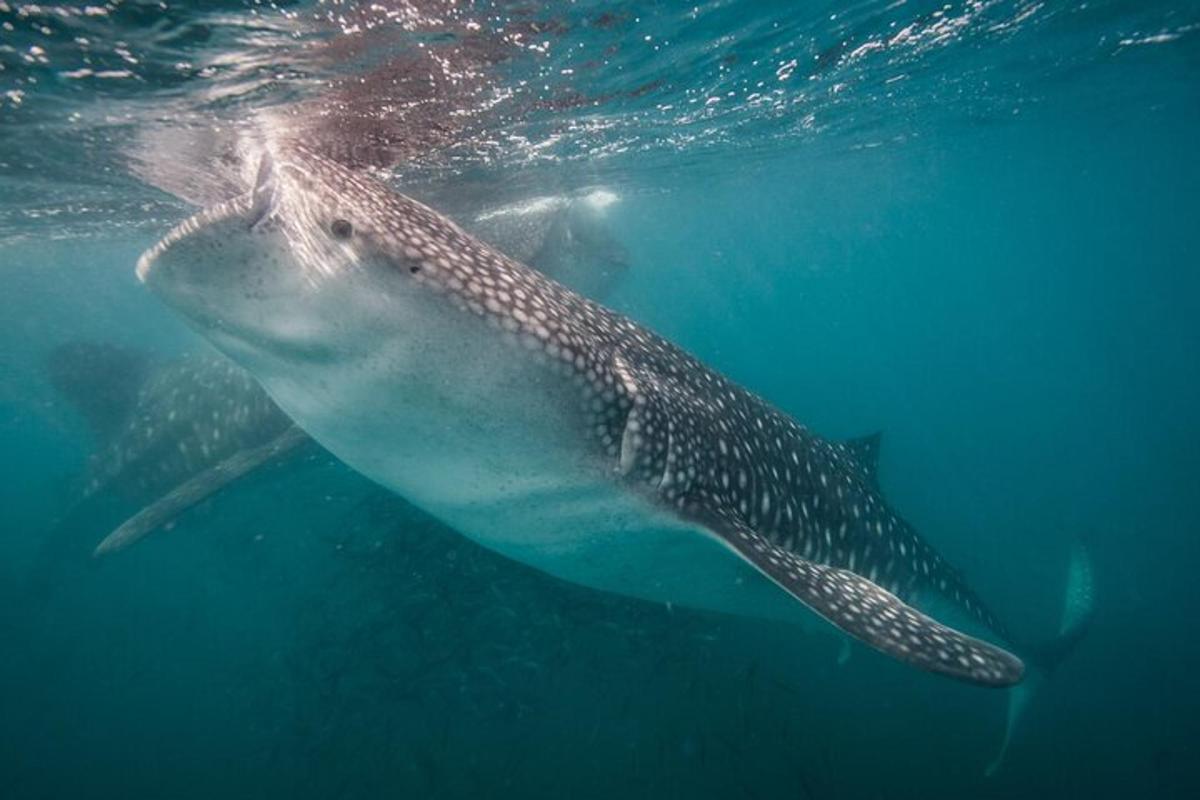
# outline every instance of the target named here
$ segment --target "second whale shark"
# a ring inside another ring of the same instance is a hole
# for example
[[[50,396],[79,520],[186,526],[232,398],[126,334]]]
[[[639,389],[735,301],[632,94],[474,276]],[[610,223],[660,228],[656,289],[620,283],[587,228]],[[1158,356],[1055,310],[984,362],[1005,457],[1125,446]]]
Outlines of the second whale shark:
[[[905,663],[972,683],[1003,688],[1021,681],[1026,667],[1010,650],[944,624],[926,613],[939,598],[996,639],[1013,645],[1014,638],[954,569],[883,499],[870,464],[850,445],[828,441],[655,333],[500,253],[429,208],[294,142],[265,146],[252,191],[203,211],[176,226],[138,261],[137,275],[221,350],[248,369],[293,421],[342,460],[491,549],[571,581],[632,596],[753,616],[800,620],[808,608],[860,641]],[[1086,614],[1077,613],[1059,637],[1056,658],[1078,639]]]

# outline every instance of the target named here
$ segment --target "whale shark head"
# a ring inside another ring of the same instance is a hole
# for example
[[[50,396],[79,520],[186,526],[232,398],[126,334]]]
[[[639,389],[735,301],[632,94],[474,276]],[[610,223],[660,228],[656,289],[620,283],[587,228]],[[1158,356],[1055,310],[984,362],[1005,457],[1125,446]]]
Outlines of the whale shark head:
[[[175,227],[138,259],[137,276],[222,349],[240,359],[260,357],[351,360],[364,354],[364,345],[413,332],[404,309],[430,295],[429,274],[442,254],[437,231],[453,225],[417,203],[310,151],[295,146],[262,155],[252,191],[201,211]],[[422,217],[438,221],[432,227]]]

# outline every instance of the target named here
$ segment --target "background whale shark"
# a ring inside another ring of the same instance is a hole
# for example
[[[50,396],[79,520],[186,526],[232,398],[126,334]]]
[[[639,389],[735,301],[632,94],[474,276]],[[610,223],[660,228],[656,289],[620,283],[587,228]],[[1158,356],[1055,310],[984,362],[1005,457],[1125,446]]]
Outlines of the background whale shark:
[[[78,341],[57,346],[48,356],[46,368],[49,380],[70,409],[84,419],[91,436],[91,450],[84,473],[74,481],[65,509],[53,526],[42,535],[30,581],[30,594],[42,602],[88,558],[102,539],[115,533],[111,547],[126,547],[151,531],[171,526],[178,513],[216,493],[228,483],[269,462],[273,456],[300,450],[314,458],[319,449],[304,437],[293,437],[294,426],[246,372],[217,354],[185,356],[166,360],[134,349],[102,343]],[[240,465],[243,471],[234,475],[227,467]]]

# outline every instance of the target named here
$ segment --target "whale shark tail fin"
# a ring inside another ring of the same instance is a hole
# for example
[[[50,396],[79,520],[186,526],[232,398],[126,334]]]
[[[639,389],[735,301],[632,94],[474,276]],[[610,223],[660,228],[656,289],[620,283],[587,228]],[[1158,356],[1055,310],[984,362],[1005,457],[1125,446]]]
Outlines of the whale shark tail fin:
[[[985,771],[989,777],[998,772],[1003,763],[1014,732],[1033,696],[1050,680],[1057,669],[1072,653],[1086,634],[1094,615],[1094,572],[1090,554],[1082,541],[1072,545],[1057,633],[1049,639],[1026,645],[1023,650],[1033,668],[1028,671],[1025,681],[1010,690],[1005,730],[999,750]]]
[[[1086,634],[1094,615],[1094,570],[1089,552],[1082,542],[1075,542],[1071,551],[1058,631],[1052,638],[1025,647],[1033,664],[1049,677],[1058,667],[1073,651]]]

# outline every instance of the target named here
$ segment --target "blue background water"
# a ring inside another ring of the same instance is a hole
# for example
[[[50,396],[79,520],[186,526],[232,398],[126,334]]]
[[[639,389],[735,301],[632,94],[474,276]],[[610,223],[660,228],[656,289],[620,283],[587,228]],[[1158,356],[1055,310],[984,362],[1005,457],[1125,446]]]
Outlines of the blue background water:
[[[1191,751],[1200,733],[1195,583],[1200,492],[1200,277],[1197,273],[1200,93],[1195,5],[1106,3],[997,40],[976,37],[908,64],[921,87],[817,106],[817,128],[784,126],[801,108],[760,121],[744,106],[694,143],[635,149],[608,166],[572,158],[591,141],[570,139],[547,164],[511,156],[495,169],[536,185],[560,167],[576,186],[600,181],[621,195],[608,219],[631,253],[632,270],[609,303],[666,334],[831,437],[883,430],[882,482],[889,499],[961,568],[1015,629],[1034,635],[1052,631],[1070,543],[1082,537],[1096,558],[1097,617],[1087,639],[1035,700],[999,775],[982,776],[1003,729],[1004,696],[920,674],[857,646],[841,666],[837,637],[614,598],[564,584],[484,552],[321,456],[257,475],[185,516],[173,532],[99,564],[83,555],[101,531],[77,530],[86,547],[57,563],[49,592],[29,589],[43,540],[68,505],[91,446],[82,423],[47,383],[42,364],[53,345],[82,337],[171,353],[203,347],[135,284],[130,265],[173,216],[166,200],[133,215],[141,196],[118,182],[99,214],[65,212],[65,222],[30,217],[21,210],[71,205],[55,190],[90,169],[69,136],[46,121],[52,101],[85,111],[92,100],[29,85],[0,132],[27,152],[35,130],[49,131],[40,179],[6,149],[0,283],[0,785],[9,797],[515,796],[826,797],[1193,796],[1199,780]],[[724,34],[764,47],[754,31],[783,20],[820,38],[829,8],[794,18],[763,4],[714,7],[694,45]],[[610,141],[665,126],[647,107],[614,110]],[[864,42],[888,32],[889,16],[920,13],[868,4],[854,28]],[[631,55],[621,67],[653,74],[690,61],[642,63]],[[670,6],[645,6],[648,24],[677,24]],[[1019,16],[1024,7],[991,3],[988,12]],[[894,64],[857,79],[873,87]]]

